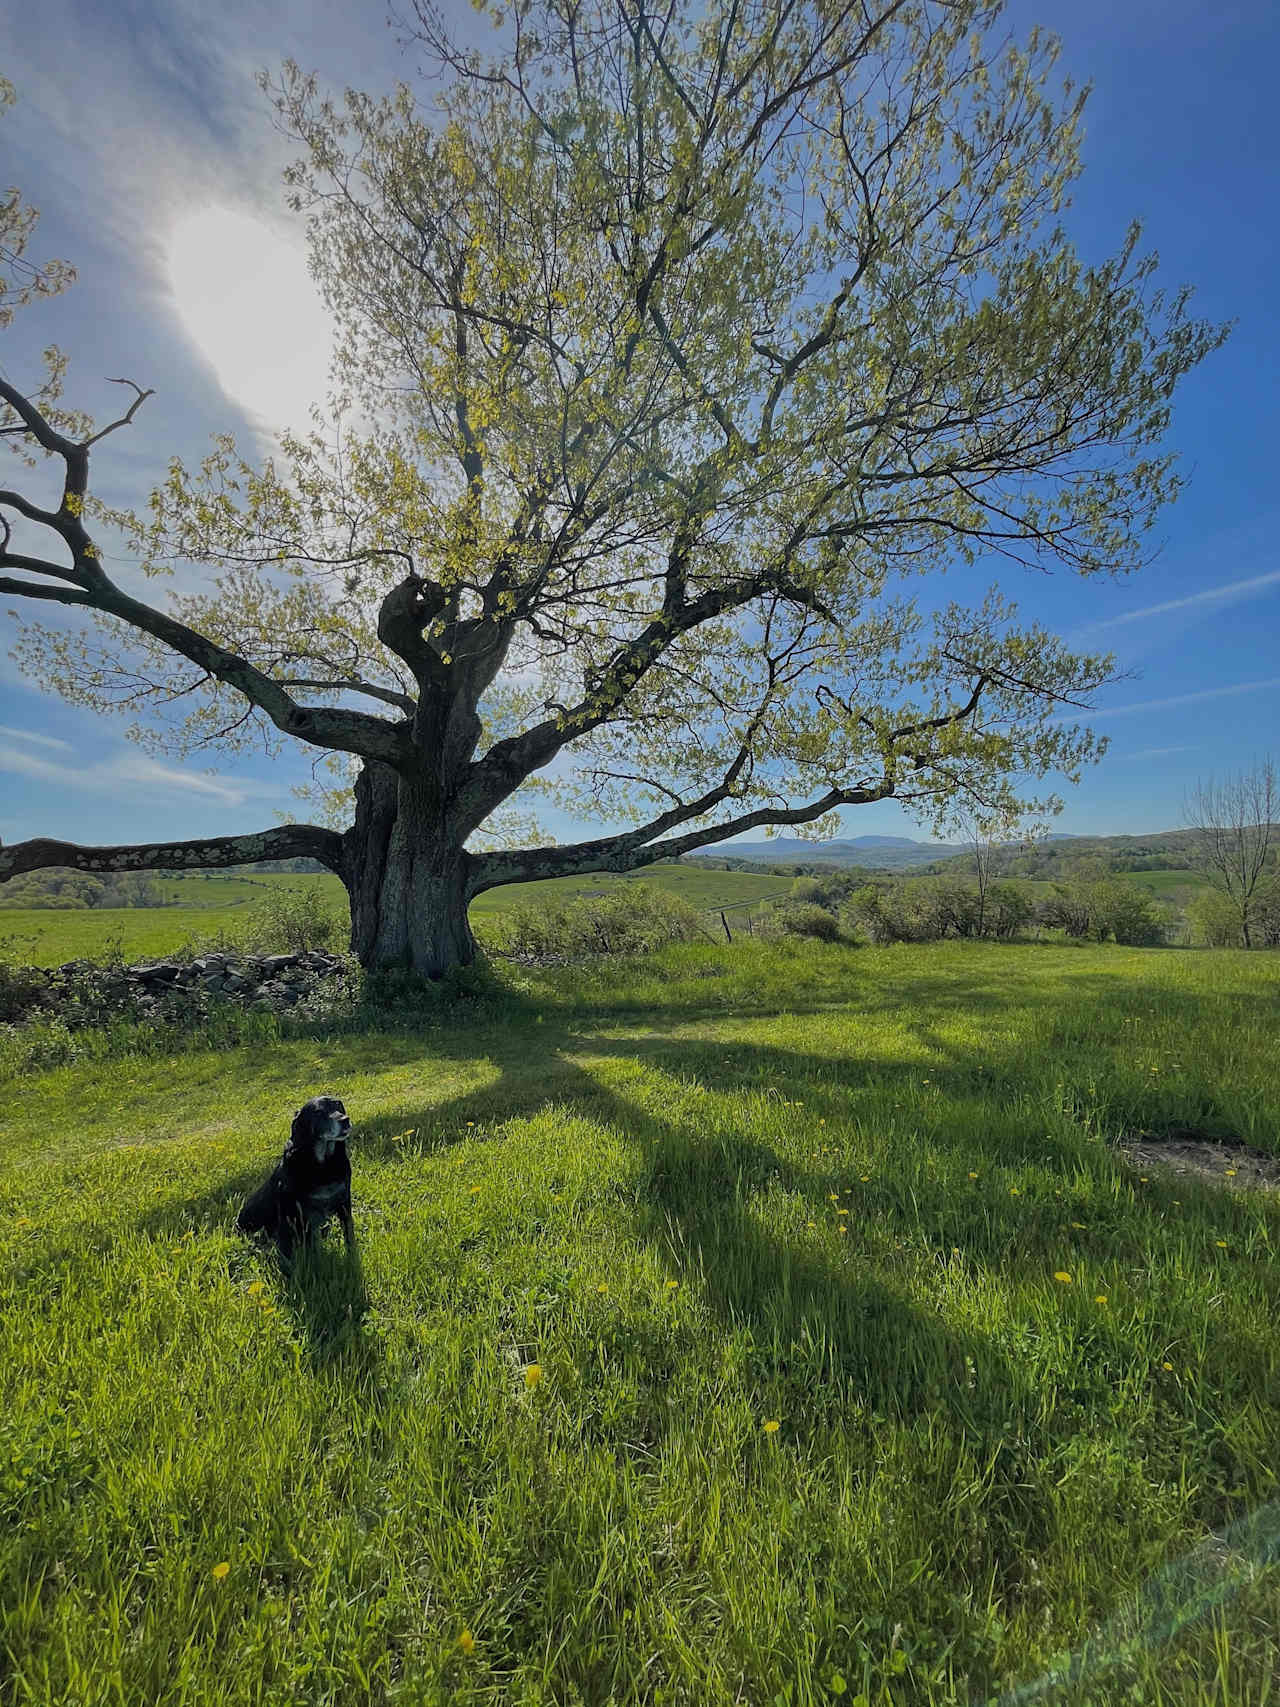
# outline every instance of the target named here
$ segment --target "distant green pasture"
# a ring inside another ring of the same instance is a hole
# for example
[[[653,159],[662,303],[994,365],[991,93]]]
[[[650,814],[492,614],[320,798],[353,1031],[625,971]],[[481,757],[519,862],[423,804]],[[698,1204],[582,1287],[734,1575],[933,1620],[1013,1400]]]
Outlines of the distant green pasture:
[[[162,894],[182,904],[149,909],[0,909],[0,960],[48,966],[79,958],[99,959],[118,951],[127,961],[161,956],[244,929],[254,906],[280,886],[319,888],[346,920],[346,897],[339,879],[332,875],[191,873],[157,880]],[[483,893],[471,907],[477,922],[513,906],[609,892],[640,879],[676,893],[700,910],[742,905],[787,892],[790,880],[766,874],[709,870],[665,864],[628,876],[601,874],[508,886]]]

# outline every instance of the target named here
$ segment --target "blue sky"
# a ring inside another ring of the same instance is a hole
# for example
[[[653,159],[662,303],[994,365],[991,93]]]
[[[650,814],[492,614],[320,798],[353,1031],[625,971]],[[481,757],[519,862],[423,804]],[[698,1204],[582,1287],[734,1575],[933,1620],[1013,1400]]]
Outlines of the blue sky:
[[[1280,492],[1273,466],[1280,432],[1280,135],[1275,119],[1274,66],[1280,59],[1280,9],[1270,0],[1110,0],[1016,0],[1008,15],[1019,32],[1036,21],[1062,35],[1067,69],[1095,85],[1086,120],[1085,171],[1067,219],[1087,259],[1115,250],[1131,217],[1141,216],[1168,285],[1194,284],[1198,313],[1238,322],[1229,343],[1183,385],[1171,435],[1193,483],[1161,522],[1159,560],[1121,583],[991,569],[1025,612],[1091,648],[1114,650],[1132,677],[1103,692],[1093,724],[1113,739],[1110,755],[1071,790],[1055,829],[1078,833],[1139,832],[1177,826],[1187,786],[1275,748],[1280,698]],[[230,0],[214,9],[188,0],[42,0],[40,7],[0,0],[0,63],[17,86],[20,104],[0,125],[0,183],[16,182],[43,214],[34,249],[75,263],[80,282],[63,297],[19,316],[0,353],[4,372],[17,383],[34,379],[39,348],[56,340],[72,359],[68,396],[103,417],[119,401],[102,376],[123,373],[157,390],[128,432],[114,435],[95,456],[95,489],[112,502],[140,503],[173,454],[198,459],[211,433],[230,431],[252,444],[254,423],[184,326],[168,277],[168,232],[187,215],[218,206],[266,220],[289,242],[301,237],[285,210],[278,175],[291,150],[275,132],[252,75],[290,55],[329,82],[381,89],[410,72],[378,5]],[[0,608],[0,840],[47,834],[90,843],[145,840],[263,828],[297,807],[289,788],[308,773],[309,758],[220,760],[216,775],[177,759],[152,757],[125,738],[125,726],[69,706],[22,677],[7,656],[14,624]],[[845,815],[845,833],[926,833],[888,802]],[[246,273],[245,255],[225,255],[227,300]],[[572,840],[581,830],[553,812],[547,826]],[[320,361],[311,344],[297,360]]]

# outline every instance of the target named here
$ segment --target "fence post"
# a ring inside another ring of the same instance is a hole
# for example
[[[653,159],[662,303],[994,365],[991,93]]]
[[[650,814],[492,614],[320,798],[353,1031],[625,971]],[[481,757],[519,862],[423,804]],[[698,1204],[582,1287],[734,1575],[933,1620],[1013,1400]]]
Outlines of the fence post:
[[[720,915],[725,932],[727,940],[732,941],[732,937],[725,911],[722,910]]]

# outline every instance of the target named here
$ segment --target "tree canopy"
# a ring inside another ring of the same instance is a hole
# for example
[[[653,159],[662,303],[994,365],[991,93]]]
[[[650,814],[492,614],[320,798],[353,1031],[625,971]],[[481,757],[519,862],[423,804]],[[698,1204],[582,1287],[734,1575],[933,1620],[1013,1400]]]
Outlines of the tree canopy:
[[[294,64],[262,82],[301,153],[287,180],[338,335],[330,407],[263,464],[221,437],[198,469],[174,461],[142,518],[115,512],[88,491],[89,432],[61,427],[39,403],[0,380],[8,442],[49,455],[64,475],[57,507],[0,491],[0,505],[50,537],[56,557],[14,552],[6,523],[0,591],[117,618],[85,629],[28,624],[19,657],[79,704],[132,711],[182,749],[293,739],[329,754],[355,787],[355,820],[269,832],[225,857],[313,854],[345,876],[361,955],[435,970],[469,953],[465,900],[498,882],[645,863],[763,825],[827,825],[838,808],[891,797],[938,821],[961,799],[989,813],[1017,811],[1027,778],[1077,774],[1103,747],[1075,718],[1111,665],[1027,624],[997,588],[972,605],[937,600],[931,581],[951,564],[1016,564],[1098,576],[1139,566],[1156,516],[1181,485],[1165,437],[1175,385],[1223,336],[1162,288],[1135,226],[1112,258],[1086,265],[1063,229],[1085,96],[1058,75],[1052,38],[1007,39],[997,5],[970,0],[725,0],[654,8],[645,0],[527,0],[483,12],[489,47],[460,44],[421,0],[410,19],[421,85],[332,98]],[[167,600],[148,604],[110,578],[91,526],[123,527],[153,576],[175,576]],[[546,791],[581,814],[630,828],[551,848],[528,827],[528,809]],[[136,863],[206,863],[223,855],[209,842],[132,851]]]

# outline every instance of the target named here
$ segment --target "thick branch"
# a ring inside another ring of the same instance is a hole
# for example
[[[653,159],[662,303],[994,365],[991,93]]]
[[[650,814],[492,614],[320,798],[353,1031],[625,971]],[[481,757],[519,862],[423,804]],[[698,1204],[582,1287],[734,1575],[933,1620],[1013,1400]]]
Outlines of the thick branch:
[[[875,784],[849,789],[832,789],[820,799],[796,808],[761,808],[719,824],[657,842],[643,839],[656,833],[653,825],[615,836],[556,848],[501,851],[473,855],[467,890],[471,897],[496,886],[599,871],[630,871],[765,825],[794,825],[811,821],[837,808],[870,803],[893,796],[896,784],[887,778]],[[668,820],[666,813],[655,824]]]
[[[55,867],[91,872],[108,872],[219,867],[276,859],[312,858],[336,870],[341,857],[341,838],[337,833],[315,825],[286,825],[255,833],[171,843],[98,847],[89,847],[48,839],[35,839],[0,848],[0,883],[30,871]]]

